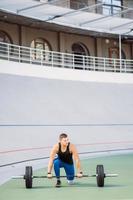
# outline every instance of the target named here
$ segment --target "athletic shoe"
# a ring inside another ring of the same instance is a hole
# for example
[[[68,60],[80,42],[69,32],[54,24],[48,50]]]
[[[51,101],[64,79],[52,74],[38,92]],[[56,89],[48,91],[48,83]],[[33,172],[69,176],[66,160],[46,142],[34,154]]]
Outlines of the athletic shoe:
[[[69,185],[73,185],[74,183],[74,181],[72,180],[67,180],[67,181]]]
[[[57,180],[57,182],[55,186],[56,187],[61,187],[61,181],[59,180]]]

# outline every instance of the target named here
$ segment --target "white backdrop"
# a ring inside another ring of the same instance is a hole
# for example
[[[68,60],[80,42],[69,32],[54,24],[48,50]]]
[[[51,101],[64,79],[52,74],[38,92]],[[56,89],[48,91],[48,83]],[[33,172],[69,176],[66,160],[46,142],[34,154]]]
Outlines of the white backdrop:
[[[111,83],[93,82],[89,81],[81,81],[63,80],[24,76],[5,74],[2,72],[0,75],[0,166],[17,162],[44,157],[48,157],[52,146],[56,142],[58,142],[58,135],[62,132],[67,132],[73,144],[76,144],[78,150],[81,155],[91,156],[98,152],[104,153],[104,152],[119,152],[123,150],[127,151],[133,148],[133,84]],[[9,171],[5,166],[5,168],[1,167],[0,170],[3,175],[3,171]],[[48,160],[40,162],[46,165]],[[13,164],[9,167],[13,169],[12,166],[20,166]],[[87,72],[90,76],[92,74]]]

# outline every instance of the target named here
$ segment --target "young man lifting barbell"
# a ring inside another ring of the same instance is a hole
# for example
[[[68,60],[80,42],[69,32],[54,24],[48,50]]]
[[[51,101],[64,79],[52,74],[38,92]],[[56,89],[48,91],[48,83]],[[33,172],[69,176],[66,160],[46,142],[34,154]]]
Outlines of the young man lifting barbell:
[[[63,133],[59,135],[59,143],[55,144],[52,149],[50,155],[50,157],[48,165],[48,172],[47,176],[48,178],[52,178],[52,173],[51,173],[53,165],[54,165],[54,169],[57,180],[56,187],[60,187],[61,186],[60,175],[60,168],[64,168],[68,182],[69,184],[73,184],[74,176],[75,172],[74,168],[74,164],[73,159],[75,162],[75,163],[77,170],[77,177],[80,178],[83,176],[82,170],[81,169],[81,165],[78,153],[74,144],[71,144],[69,141],[68,135],[64,133]],[[57,154],[57,158],[56,156]]]

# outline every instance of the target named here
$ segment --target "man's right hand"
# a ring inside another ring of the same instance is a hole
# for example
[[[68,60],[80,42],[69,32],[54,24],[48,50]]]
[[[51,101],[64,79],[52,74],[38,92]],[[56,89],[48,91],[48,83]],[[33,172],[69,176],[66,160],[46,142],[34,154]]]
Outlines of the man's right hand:
[[[52,177],[52,173],[47,173],[47,178],[51,179]]]

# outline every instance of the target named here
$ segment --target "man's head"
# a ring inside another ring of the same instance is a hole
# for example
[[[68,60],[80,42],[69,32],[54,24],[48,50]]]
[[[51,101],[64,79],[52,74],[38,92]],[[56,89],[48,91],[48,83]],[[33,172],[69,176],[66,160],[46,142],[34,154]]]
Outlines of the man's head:
[[[64,146],[67,146],[69,142],[68,135],[64,133],[62,133],[59,135],[59,139],[60,143]]]

